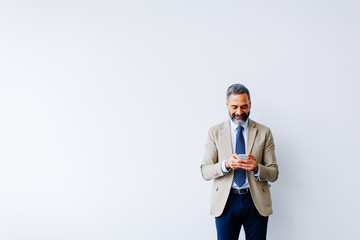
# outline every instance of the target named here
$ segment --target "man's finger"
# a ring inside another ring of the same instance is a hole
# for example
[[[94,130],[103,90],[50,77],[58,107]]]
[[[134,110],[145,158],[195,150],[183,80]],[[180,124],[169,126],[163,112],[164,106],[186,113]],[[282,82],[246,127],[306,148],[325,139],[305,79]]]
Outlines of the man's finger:
[[[250,162],[246,159],[239,159],[238,162],[244,164],[246,164]]]

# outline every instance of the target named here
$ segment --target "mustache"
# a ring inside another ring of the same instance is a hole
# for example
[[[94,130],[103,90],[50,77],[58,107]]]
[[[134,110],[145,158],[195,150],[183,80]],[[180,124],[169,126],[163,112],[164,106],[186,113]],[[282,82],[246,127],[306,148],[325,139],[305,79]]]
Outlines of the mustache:
[[[240,114],[233,113],[233,117],[235,118],[236,117],[240,117],[244,119],[248,116],[246,113],[243,113],[239,115]]]

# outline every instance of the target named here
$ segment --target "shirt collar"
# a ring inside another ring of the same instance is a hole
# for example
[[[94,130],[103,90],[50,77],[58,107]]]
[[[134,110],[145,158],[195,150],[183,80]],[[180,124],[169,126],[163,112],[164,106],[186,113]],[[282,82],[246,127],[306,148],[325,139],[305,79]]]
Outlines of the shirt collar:
[[[232,131],[235,132],[236,132],[236,130],[239,125],[234,123],[230,118],[230,126]],[[248,127],[248,125],[249,119],[247,119],[245,123],[241,124],[240,125],[245,129],[242,131],[247,131]]]

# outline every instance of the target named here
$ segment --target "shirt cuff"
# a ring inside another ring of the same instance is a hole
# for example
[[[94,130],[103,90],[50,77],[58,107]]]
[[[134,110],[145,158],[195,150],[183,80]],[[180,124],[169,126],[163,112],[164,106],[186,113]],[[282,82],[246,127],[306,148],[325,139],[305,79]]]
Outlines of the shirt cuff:
[[[259,178],[260,172],[260,164],[258,164],[258,170],[256,174],[253,172],[253,175],[257,178]]]
[[[224,160],[221,165],[222,172],[225,174],[227,174],[230,170],[231,169],[227,170],[225,164],[225,160]]]

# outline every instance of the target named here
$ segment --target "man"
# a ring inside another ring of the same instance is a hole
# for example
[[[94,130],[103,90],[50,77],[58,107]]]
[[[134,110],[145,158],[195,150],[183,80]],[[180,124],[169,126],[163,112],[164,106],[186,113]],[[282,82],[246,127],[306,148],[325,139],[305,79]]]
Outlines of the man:
[[[215,216],[217,235],[219,240],[231,240],[238,239],[241,227],[244,226],[245,234],[247,240],[265,240],[266,236],[268,217],[272,212],[272,206],[268,182],[273,182],[277,180],[278,176],[278,167],[276,162],[274,150],[275,150],[273,138],[270,129],[248,118],[250,114],[251,102],[249,90],[244,86],[240,84],[233,84],[228,88],[226,105],[229,112],[230,119],[215,126],[210,129],[208,135],[204,157],[201,167],[201,171],[202,175],[205,180],[210,180],[214,179],[211,198],[211,209],[210,213]]]

